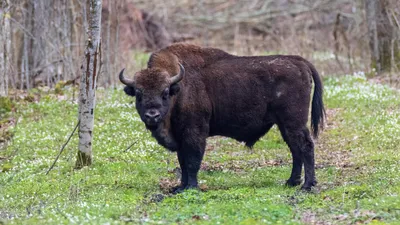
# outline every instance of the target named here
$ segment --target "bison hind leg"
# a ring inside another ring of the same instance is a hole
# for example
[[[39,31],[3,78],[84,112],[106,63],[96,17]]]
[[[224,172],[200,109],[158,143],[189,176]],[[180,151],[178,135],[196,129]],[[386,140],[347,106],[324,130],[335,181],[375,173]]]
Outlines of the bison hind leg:
[[[314,144],[311,138],[309,130],[305,127],[297,130],[287,129],[281,129],[282,135],[289,146],[292,156],[293,160],[292,171],[291,175],[286,184],[290,186],[295,186],[301,184],[301,173],[303,164],[304,164],[305,176],[304,183],[301,189],[308,191],[310,191],[313,186],[316,186],[317,182],[315,176],[314,146]]]

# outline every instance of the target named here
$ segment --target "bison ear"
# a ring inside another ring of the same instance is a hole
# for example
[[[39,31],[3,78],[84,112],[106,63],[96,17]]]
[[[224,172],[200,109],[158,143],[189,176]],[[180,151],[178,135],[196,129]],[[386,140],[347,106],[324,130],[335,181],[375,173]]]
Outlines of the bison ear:
[[[178,83],[176,83],[170,86],[170,94],[171,96],[175,95],[180,91],[180,87]]]
[[[130,86],[126,86],[124,87],[124,91],[127,95],[131,96],[135,96],[135,88]]]

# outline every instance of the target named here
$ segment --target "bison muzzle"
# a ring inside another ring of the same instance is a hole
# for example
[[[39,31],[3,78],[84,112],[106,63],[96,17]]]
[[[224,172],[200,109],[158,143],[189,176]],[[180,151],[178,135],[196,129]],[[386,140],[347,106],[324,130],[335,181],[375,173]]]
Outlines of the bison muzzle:
[[[316,185],[314,154],[314,144],[307,126],[312,87],[312,81],[314,81],[314,89],[311,105],[311,127],[314,138],[318,136],[320,127],[324,121],[323,88],[321,80],[314,66],[302,57],[289,55],[253,56],[235,56],[215,48],[204,48],[194,45],[177,43],[153,53],[148,62],[147,68],[136,73],[132,79],[126,78],[121,70],[119,80],[126,85],[124,90],[127,95],[136,96],[136,109],[145,125],[159,144],[171,151],[176,151],[182,173],[180,185],[173,191],[177,193],[189,188],[198,188],[197,177],[205,150],[207,137],[218,135],[232,138],[244,143],[250,148],[276,124],[284,140],[290,148],[293,160],[291,175],[286,184],[290,186],[300,185],[303,163],[305,172],[302,189],[309,190]]]

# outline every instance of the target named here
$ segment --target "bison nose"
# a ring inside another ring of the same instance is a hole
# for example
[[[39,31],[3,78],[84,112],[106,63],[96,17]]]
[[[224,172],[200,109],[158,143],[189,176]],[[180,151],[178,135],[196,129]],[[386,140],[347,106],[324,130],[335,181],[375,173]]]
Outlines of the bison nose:
[[[160,116],[160,114],[158,110],[150,110],[145,113],[145,117],[148,119],[157,120]]]

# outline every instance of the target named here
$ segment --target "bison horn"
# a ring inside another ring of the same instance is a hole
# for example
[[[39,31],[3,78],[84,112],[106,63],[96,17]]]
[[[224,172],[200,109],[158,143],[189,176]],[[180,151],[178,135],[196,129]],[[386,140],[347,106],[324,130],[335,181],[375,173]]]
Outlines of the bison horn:
[[[131,79],[125,78],[123,74],[125,69],[126,68],[122,69],[119,75],[119,78],[122,83],[128,86],[134,86],[134,81]]]
[[[182,80],[185,73],[185,70],[182,64],[178,63],[180,68],[179,74],[176,75],[171,78],[170,79],[170,83],[171,85],[177,83]]]

